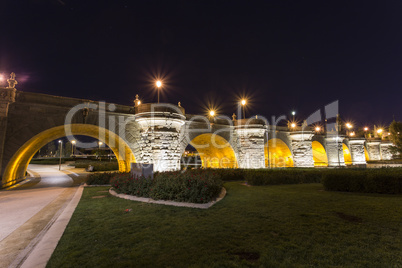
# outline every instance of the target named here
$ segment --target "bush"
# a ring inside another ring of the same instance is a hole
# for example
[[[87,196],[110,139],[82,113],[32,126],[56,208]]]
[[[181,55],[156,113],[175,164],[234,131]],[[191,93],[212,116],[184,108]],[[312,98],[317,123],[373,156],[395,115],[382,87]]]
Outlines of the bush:
[[[255,170],[248,170],[244,172],[244,177],[248,184],[253,185],[268,185],[289,184],[312,183],[317,183],[321,182],[322,174],[322,170],[312,169],[259,169]]]
[[[112,171],[119,170],[118,164],[117,161],[111,161],[113,162],[105,161],[78,161],[71,165],[75,166],[75,168],[86,168],[90,165],[94,167],[94,171]]]
[[[30,164],[50,165],[56,165],[60,163],[60,159],[58,158],[38,158],[34,159],[35,158],[31,159]],[[64,164],[67,159],[66,158],[62,158],[61,161],[62,164]]]
[[[191,170],[184,172],[166,172],[156,173],[153,179],[141,177],[133,177],[128,174],[119,174],[114,176],[111,181],[112,186],[115,188],[117,192],[141,197],[149,197],[158,200],[169,200],[181,202],[206,203],[215,199],[220,193],[223,183],[218,174],[208,170]]]
[[[354,170],[333,170],[325,172],[322,182],[326,190],[333,191],[358,192],[369,193],[394,194],[402,194],[402,169],[398,168],[382,168],[380,169]]]
[[[89,185],[106,185],[110,184],[110,180],[117,174],[119,173],[115,172],[113,173],[109,172],[106,172],[102,173],[93,173],[88,175],[87,178],[86,183]]]

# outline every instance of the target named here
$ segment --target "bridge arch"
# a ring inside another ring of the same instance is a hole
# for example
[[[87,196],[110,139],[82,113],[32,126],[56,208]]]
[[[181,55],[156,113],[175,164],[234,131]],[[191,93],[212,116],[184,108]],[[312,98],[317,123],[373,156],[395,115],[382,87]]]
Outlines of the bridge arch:
[[[293,161],[293,157],[290,149],[286,143],[280,139],[278,138],[274,138],[269,140],[268,141],[265,145],[265,163],[266,167],[293,167],[294,165]]]
[[[196,136],[189,144],[196,149],[200,156],[202,164],[202,167],[209,168],[237,168],[238,166],[236,155],[234,150],[230,143],[224,138],[216,134],[207,133]]]
[[[29,163],[36,152],[46,144],[56,139],[61,138],[66,136],[64,125],[45,130],[36,135],[23,144],[12,157],[5,169],[2,180],[2,184],[5,186],[11,185],[24,176]],[[67,126],[70,128],[73,135],[80,135],[93,137],[108,145],[115,154],[119,164],[119,169],[122,173],[130,170],[130,163],[135,162],[135,157],[127,143],[120,137],[111,131],[95,125],[85,124],[72,124]],[[100,139],[99,134],[102,130],[105,136]]]
[[[365,160],[368,161],[370,160],[369,154],[367,149],[365,145],[364,144],[364,148]]]
[[[313,141],[312,144],[313,158],[314,162],[314,166],[328,166],[328,159],[326,151],[323,145],[318,141]]]
[[[350,150],[348,146],[344,143],[342,143],[344,159],[345,164],[348,165],[352,165],[352,159]]]

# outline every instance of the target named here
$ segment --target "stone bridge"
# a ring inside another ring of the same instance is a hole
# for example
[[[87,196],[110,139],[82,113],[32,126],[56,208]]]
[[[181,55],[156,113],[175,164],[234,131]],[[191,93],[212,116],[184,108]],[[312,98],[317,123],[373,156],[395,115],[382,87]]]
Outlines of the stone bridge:
[[[0,173],[3,188],[16,183],[24,178],[29,161],[39,149],[51,141],[65,136],[84,135],[98,139],[108,145],[117,157],[120,171],[128,171],[132,162],[153,163],[155,171],[168,171],[180,169],[180,163],[183,152],[190,143],[199,153],[204,167],[219,168],[250,168],[336,166],[354,165],[358,166],[365,165],[367,160],[391,159],[392,155],[389,150],[390,143],[376,139],[352,138],[341,135],[317,134],[308,127],[304,130],[290,131],[285,127],[270,126],[262,119],[254,118],[239,120],[223,117],[210,118],[186,114],[183,107],[170,104],[140,104],[128,106],[20,91],[15,88],[16,82],[13,76],[8,81],[9,87],[0,87]],[[97,145],[77,141],[77,147],[93,147]]]

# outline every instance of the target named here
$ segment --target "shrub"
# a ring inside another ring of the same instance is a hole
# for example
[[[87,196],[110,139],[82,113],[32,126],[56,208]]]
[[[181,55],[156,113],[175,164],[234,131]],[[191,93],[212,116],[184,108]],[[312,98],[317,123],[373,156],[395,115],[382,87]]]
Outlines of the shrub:
[[[114,176],[111,181],[112,186],[118,191],[116,192],[128,194],[140,197],[149,197],[158,200],[169,200],[181,202],[206,203],[215,199],[220,193],[223,183],[218,174],[208,170],[191,170],[184,172],[163,172],[154,174],[154,179],[139,177],[133,177],[128,174],[119,174]]]
[[[398,168],[383,168],[379,169],[355,170],[333,170],[325,172],[323,178],[322,182],[326,190],[333,191],[359,192],[368,193],[395,194],[402,194],[402,169]]]
[[[253,185],[268,185],[289,184],[310,183],[314,183],[321,182],[322,172],[321,170],[313,169],[258,169],[256,170],[248,170],[243,173],[245,173],[244,177],[248,184]]]
[[[114,173],[108,172],[104,172],[102,173],[96,173],[88,174],[86,182],[89,185],[105,185],[110,184],[110,180],[117,174],[119,173],[115,172]]]
[[[94,167],[94,171],[112,171],[117,170],[119,169],[117,161],[111,161],[113,162],[105,161],[78,161],[73,164],[73,165],[76,168],[86,168],[90,165]]]

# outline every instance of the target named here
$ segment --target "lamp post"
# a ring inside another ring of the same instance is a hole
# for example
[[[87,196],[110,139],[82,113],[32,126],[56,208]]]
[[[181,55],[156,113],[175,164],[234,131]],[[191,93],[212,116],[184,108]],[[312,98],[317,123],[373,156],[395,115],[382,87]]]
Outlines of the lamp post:
[[[59,170],[61,170],[62,153],[62,144],[63,144],[62,140],[57,141],[59,142],[59,154],[60,152],[59,159]]]
[[[103,143],[100,141],[98,143],[98,151],[99,161],[101,161],[100,148]]]
[[[76,141],[74,140],[71,141],[72,154],[74,157],[74,147],[76,143]]]
[[[159,103],[159,97],[160,89],[162,85],[162,83],[159,79],[157,82],[156,80],[156,85],[158,89],[158,105]]]
[[[295,116],[296,112],[294,111],[291,112],[291,113],[293,117],[293,123],[295,120]]]
[[[243,119],[245,119],[245,106],[247,102],[244,98],[243,100],[242,98],[241,103],[243,111]]]

